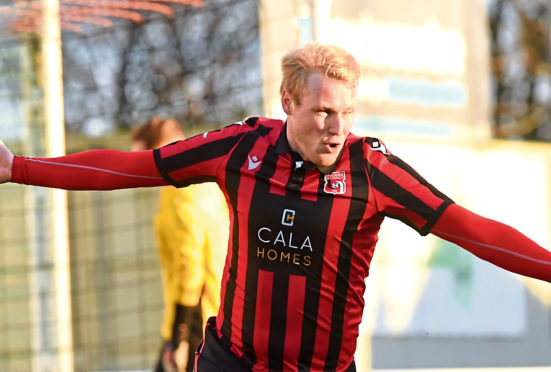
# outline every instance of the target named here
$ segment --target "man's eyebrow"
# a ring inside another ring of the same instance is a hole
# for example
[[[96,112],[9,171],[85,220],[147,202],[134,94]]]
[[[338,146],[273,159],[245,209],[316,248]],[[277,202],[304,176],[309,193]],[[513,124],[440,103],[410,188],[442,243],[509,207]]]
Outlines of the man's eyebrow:
[[[331,112],[335,111],[334,109],[328,106],[322,105],[318,105],[320,106],[315,106],[311,108],[315,111],[331,111]]]
[[[319,106],[314,106],[312,107],[312,111],[322,111],[333,112],[337,112],[337,110],[329,106],[321,105]],[[356,109],[356,107],[354,106],[348,106],[343,109],[342,112],[354,112]]]

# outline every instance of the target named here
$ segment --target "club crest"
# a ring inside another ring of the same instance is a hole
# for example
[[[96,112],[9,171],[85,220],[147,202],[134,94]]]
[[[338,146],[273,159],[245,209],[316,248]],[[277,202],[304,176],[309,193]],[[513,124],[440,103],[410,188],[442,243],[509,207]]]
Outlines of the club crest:
[[[339,172],[334,172],[329,175],[324,175],[324,192],[331,194],[344,194],[346,191],[346,181],[345,183],[346,177],[344,171],[337,171]]]

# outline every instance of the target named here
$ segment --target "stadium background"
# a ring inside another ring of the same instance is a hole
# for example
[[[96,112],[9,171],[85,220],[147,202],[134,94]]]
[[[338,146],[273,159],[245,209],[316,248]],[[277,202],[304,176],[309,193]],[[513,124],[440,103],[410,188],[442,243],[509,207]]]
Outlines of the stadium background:
[[[309,40],[338,44],[351,50],[362,63],[358,119],[353,132],[382,137],[388,147],[456,201],[484,215],[509,223],[547,248],[551,247],[550,216],[551,125],[548,113],[551,107],[551,85],[549,21],[550,6],[546,1],[496,0],[419,0],[413,5],[404,0],[311,0],[111,1],[5,1],[0,8],[0,136],[16,154],[40,156],[98,148],[129,149],[129,128],[153,115],[173,116],[183,122],[188,136],[254,115],[279,116],[279,60],[285,51]],[[0,371],[114,371],[150,369],[157,353],[162,302],[159,269],[151,228],[157,193],[155,189],[122,190],[109,192],[56,192],[40,188],[2,185],[0,195]],[[359,370],[464,368],[472,372],[495,367],[510,371],[551,370],[551,286],[503,272],[438,239],[419,238],[406,227],[391,221],[384,224],[368,284],[365,315],[357,355]],[[41,16],[58,4],[61,21],[45,38],[47,20]]]

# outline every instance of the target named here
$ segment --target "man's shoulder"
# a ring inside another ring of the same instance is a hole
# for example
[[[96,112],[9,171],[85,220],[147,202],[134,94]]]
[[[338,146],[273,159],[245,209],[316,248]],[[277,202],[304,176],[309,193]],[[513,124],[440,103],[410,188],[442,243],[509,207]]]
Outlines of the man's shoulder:
[[[264,117],[249,117],[248,119],[241,121],[236,122],[226,128],[229,129],[234,133],[238,133],[242,134],[249,133],[253,133],[259,137],[267,138],[269,133],[271,138],[273,135],[278,136],[282,131],[284,127],[285,122],[281,120]]]
[[[363,146],[371,150],[380,151],[383,147],[386,152],[386,147],[384,143],[381,139],[375,137],[365,136],[359,136],[350,132],[347,139],[347,143],[350,147],[351,144],[361,142]]]
[[[242,126],[245,128],[250,129],[252,128],[257,129],[261,127],[276,128],[283,128],[284,124],[286,124],[282,120],[264,117],[258,116],[250,117],[245,120],[234,123]]]
[[[387,150],[386,146],[383,141],[377,138],[373,137],[363,137],[363,139],[364,143],[368,146],[369,150],[376,151],[385,155],[390,155],[389,151]]]
[[[197,136],[207,140],[220,139],[230,137],[242,138],[245,133],[257,132],[259,136],[264,136],[270,132],[274,132],[274,129],[279,129],[281,131],[285,123],[281,120],[273,119],[257,116],[255,117],[250,117],[244,120],[237,121],[226,125],[216,130],[209,131]]]

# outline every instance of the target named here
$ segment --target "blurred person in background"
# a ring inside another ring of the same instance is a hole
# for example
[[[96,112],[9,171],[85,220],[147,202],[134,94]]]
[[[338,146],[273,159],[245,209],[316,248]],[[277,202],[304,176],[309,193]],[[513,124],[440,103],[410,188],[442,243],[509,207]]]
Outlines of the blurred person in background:
[[[203,337],[203,325],[208,317],[215,315],[219,306],[220,284],[228,238],[229,220],[226,203],[223,195],[215,183],[206,183],[177,189],[171,186],[161,187],[158,210],[154,220],[155,235],[161,264],[164,302],[163,321],[161,330],[162,346],[155,372],[193,372],[195,351]],[[133,151],[151,150],[185,138],[177,120],[157,117],[134,128],[131,135]]]
[[[354,353],[364,306],[365,279],[368,275],[381,223],[387,217],[398,219],[422,235],[433,234],[460,246],[481,258],[512,272],[551,282],[551,253],[510,226],[483,217],[460,206],[425,180],[406,163],[388,150],[378,138],[356,136],[351,131],[355,116],[360,65],[350,53],[336,46],[309,43],[286,54],[282,60],[281,104],[287,116],[286,121],[257,117],[150,151],[128,153],[109,150],[97,150],[55,158],[35,158],[15,156],[4,146],[0,146],[0,181],[72,189],[109,189],[168,185],[180,187],[206,181],[216,181],[226,196],[230,217],[230,236],[221,289],[221,304],[217,316],[206,321],[205,336],[196,356],[197,372],[290,371],[355,371]]]

